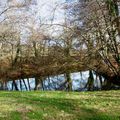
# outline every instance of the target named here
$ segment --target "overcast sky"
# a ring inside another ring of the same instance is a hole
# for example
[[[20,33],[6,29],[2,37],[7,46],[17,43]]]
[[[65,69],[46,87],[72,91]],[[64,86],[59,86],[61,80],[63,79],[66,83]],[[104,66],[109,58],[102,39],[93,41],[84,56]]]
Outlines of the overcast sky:
[[[64,16],[65,18],[64,13],[65,12],[62,8],[62,4],[63,6],[62,2],[63,3],[67,0],[32,0],[32,4],[30,8],[27,12],[31,17],[31,14],[34,14],[33,18],[33,22],[35,18],[35,20],[34,27],[36,28],[38,22],[37,21],[41,20],[42,24],[51,24],[51,21],[53,21],[52,24],[60,24],[64,23],[64,19],[65,21]],[[20,3],[24,1],[25,0],[9,0],[13,2],[18,2]],[[54,30],[57,31],[59,30],[57,29],[61,29],[60,26],[58,26],[56,27],[55,25]],[[8,0],[0,0],[0,3],[3,4]],[[27,20],[27,24],[31,25],[34,23],[30,23],[30,21],[28,22]],[[24,14],[26,14],[25,12]]]
[[[54,22],[59,22],[63,21],[64,12],[62,8],[61,10],[61,6],[63,6],[61,4],[66,0],[37,0],[38,6],[37,4],[38,10],[38,12],[39,16],[40,16],[44,19],[48,20],[52,20],[54,17]]]

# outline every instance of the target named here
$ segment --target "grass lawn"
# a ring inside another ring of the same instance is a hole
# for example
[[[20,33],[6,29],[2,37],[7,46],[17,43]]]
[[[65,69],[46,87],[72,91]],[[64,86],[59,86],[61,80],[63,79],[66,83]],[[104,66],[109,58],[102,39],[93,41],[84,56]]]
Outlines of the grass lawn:
[[[48,92],[50,91],[44,92],[13,92],[1,91],[0,94],[0,120],[120,120],[120,91],[110,91],[90,92],[52,92],[54,91]]]

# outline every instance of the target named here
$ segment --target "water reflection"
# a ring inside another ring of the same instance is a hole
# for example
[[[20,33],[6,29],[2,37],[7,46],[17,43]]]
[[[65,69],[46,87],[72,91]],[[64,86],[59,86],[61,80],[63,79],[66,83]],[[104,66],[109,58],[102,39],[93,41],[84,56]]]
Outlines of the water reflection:
[[[40,90],[66,90],[64,89],[66,84],[65,83],[65,77],[63,73],[62,75],[52,76],[50,76],[44,79],[42,84],[44,85],[40,87]],[[89,75],[89,71],[85,71],[87,72],[83,72],[71,73],[72,85],[72,90],[77,91],[82,91],[87,89],[84,88],[87,82]],[[23,80],[19,81],[21,80],[16,80],[16,84],[17,84],[19,90],[26,91],[26,87],[27,87],[27,90],[34,90],[35,86],[35,79],[33,78],[29,78],[29,84],[28,83],[28,79],[24,79],[24,82]],[[100,88],[100,82],[98,78],[97,79],[95,73],[94,75],[94,87],[99,88]],[[7,84],[8,90],[15,90],[14,85],[12,89],[12,81],[9,81]],[[30,84],[30,86],[28,85]],[[26,86],[25,85],[26,83]]]

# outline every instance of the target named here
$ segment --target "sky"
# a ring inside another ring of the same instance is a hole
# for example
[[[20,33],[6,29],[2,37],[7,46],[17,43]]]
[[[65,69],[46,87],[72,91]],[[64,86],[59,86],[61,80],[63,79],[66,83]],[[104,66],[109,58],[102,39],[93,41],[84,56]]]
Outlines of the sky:
[[[34,17],[33,17],[35,20],[36,22],[37,20],[43,22],[40,24],[63,24],[65,19],[64,20],[65,15],[64,17],[65,12],[62,7],[63,3],[67,0],[32,0],[32,6],[31,4],[29,11],[28,9],[28,13],[29,15],[34,14]],[[21,3],[25,0],[9,0],[7,1],[13,1],[11,2],[17,3],[17,2]],[[0,1],[0,5],[3,4],[1,5],[5,5],[5,4],[7,0],[1,0]],[[26,0],[26,1],[30,1],[28,0]]]
[[[38,15],[42,17],[42,19],[47,21],[48,22],[54,19],[54,23],[64,22],[63,21],[64,15],[64,11],[65,10],[61,9],[62,3],[66,0],[37,0],[38,6],[37,4],[38,10]]]
[[[31,25],[31,27],[33,23],[35,28],[41,24],[63,24],[65,19],[64,18],[64,14],[65,12],[62,7],[63,3],[67,0],[32,0],[32,4],[29,8],[28,11],[25,12],[26,15],[26,12],[29,16],[33,15],[33,19],[30,21],[28,22],[27,20],[27,24]],[[54,33],[53,32],[53,28],[54,30],[55,31],[59,31],[61,29],[60,26],[55,26],[51,29],[50,30],[51,34],[52,33],[55,34],[56,34],[54,31]],[[11,1],[15,3],[21,3],[25,0],[8,0]],[[5,4],[7,0],[0,0],[0,4],[5,5]],[[0,19],[4,17],[2,16],[0,16],[1,17]]]
[[[65,19],[64,18],[64,12],[65,12],[62,8],[62,6],[65,1],[66,0],[36,0],[37,3],[34,7],[34,4],[32,8],[34,12],[36,9],[36,18],[40,20],[41,20],[41,24],[63,24]],[[61,27],[59,26],[55,27],[57,26],[54,26],[50,29],[49,30],[50,34],[53,34],[53,36],[57,35],[57,32],[55,31],[61,31]]]
[[[65,0],[32,0],[32,6],[31,7],[32,11],[35,11],[36,9],[37,13],[35,14],[39,15],[43,18],[49,17],[49,18],[53,16],[53,10],[54,12],[55,10],[54,15],[57,19],[58,16],[59,18],[63,16],[63,10],[61,8],[61,4],[65,2]],[[5,6],[5,4],[7,0],[2,0],[0,0],[0,7]],[[24,0],[9,0],[7,1],[12,1],[14,3],[22,3]],[[30,1],[28,0],[26,0],[26,1]]]

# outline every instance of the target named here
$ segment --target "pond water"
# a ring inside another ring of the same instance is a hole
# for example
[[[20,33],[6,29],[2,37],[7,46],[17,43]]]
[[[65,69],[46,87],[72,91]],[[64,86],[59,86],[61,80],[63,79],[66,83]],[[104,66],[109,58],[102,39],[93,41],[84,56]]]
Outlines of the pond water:
[[[71,73],[72,85],[72,90],[78,91],[82,91],[87,89],[84,89],[85,86],[87,82],[89,75],[89,71],[85,71],[87,72],[81,72]],[[50,77],[43,80],[43,84],[44,90],[56,90],[62,85],[64,85],[65,79],[65,78],[64,74],[60,74],[62,75],[54,76],[50,76]],[[35,79],[33,78],[29,78],[29,81],[31,90],[34,90],[35,86]],[[96,81],[96,76],[94,73],[94,87],[96,88],[100,88],[100,82],[98,78],[97,79]],[[12,90],[12,81],[9,81],[7,84],[8,90]],[[26,91],[26,89],[23,81],[21,79],[22,89],[24,91]],[[18,80],[16,80],[16,83],[20,91],[20,81]],[[26,85],[29,91],[28,80],[26,79],[24,79]],[[14,87],[13,90],[15,89]],[[42,91],[42,88],[41,89]]]

